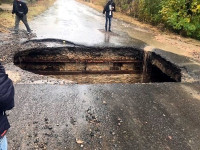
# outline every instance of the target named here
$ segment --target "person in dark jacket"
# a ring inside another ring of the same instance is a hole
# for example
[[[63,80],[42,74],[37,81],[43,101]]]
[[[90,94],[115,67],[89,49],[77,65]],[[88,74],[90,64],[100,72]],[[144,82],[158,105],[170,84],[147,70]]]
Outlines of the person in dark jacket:
[[[20,20],[23,22],[26,27],[28,33],[31,33],[31,30],[28,24],[27,19],[28,8],[26,4],[26,3],[21,0],[14,0],[13,3],[13,7],[12,14],[16,14],[15,21],[15,29],[14,27],[15,33],[18,33],[19,28],[19,24]]]
[[[12,109],[14,106],[14,87],[12,82],[8,77],[8,76],[5,72],[5,71],[4,67],[3,67],[0,62],[0,150],[7,150],[7,141],[6,136],[5,136],[7,132],[10,127],[6,113],[6,111]]]
[[[111,22],[113,15],[113,11],[115,11],[115,2],[114,4],[113,0],[109,0],[107,4],[106,4],[104,8],[103,13],[104,15],[106,12],[105,19],[106,17],[105,28],[106,32],[107,30],[107,26],[109,20],[109,30],[107,31],[111,32]]]

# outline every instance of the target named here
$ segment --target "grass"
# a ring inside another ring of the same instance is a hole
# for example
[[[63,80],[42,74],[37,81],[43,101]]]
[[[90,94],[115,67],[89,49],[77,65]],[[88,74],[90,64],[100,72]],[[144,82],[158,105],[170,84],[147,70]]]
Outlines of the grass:
[[[96,5],[103,6],[106,4],[107,0],[93,0],[90,2]]]
[[[40,14],[46,10],[52,5],[54,5],[52,4],[56,1],[54,0],[46,0],[42,1],[38,1],[38,2],[31,5],[30,6],[29,10],[29,14],[28,14],[30,19],[31,19],[36,16]]]
[[[39,1],[33,4],[29,4],[28,6],[29,10],[28,15],[27,14],[28,20],[34,19],[32,18],[40,14],[50,7],[55,1],[56,0],[45,0],[43,1]],[[15,21],[14,17],[11,12],[10,10],[5,10],[7,11],[1,11],[0,14],[0,32],[9,32],[9,29],[13,27],[14,25],[14,21]],[[10,6],[12,10],[12,5],[10,5]]]
[[[1,12],[0,15],[0,32],[8,32],[8,29],[12,27],[14,24],[14,16],[13,18],[11,12],[5,11],[6,12]]]

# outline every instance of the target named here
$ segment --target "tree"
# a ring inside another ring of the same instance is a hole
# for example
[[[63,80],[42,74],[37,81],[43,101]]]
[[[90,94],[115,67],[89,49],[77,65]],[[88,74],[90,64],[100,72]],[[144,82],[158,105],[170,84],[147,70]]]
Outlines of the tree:
[[[167,0],[163,2],[163,6],[160,12],[161,12],[162,16],[162,20],[171,28],[182,34],[200,39],[200,1],[198,0],[178,0],[180,1],[174,0]]]

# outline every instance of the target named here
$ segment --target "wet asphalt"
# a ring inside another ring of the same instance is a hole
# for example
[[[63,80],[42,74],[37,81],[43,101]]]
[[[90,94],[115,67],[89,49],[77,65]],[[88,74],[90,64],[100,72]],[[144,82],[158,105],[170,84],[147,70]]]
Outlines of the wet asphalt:
[[[199,138],[200,132],[199,128],[200,120],[200,113],[199,109],[200,105],[200,94],[198,90],[200,86],[199,84],[164,83],[160,84],[115,84],[93,85],[77,85],[73,84],[69,85],[15,85],[16,93],[16,106],[9,114],[9,118],[12,126],[8,137],[11,149],[92,149],[90,150],[99,149],[108,150],[112,149],[121,150],[159,150],[169,149],[178,150],[188,150],[192,149],[197,150],[200,146]]]
[[[67,2],[64,0],[57,0],[54,5],[41,15],[33,20],[31,24],[33,32],[37,34],[37,39],[41,39],[50,38],[67,40],[75,43],[80,44],[91,46],[133,46],[141,46],[145,45],[145,43],[137,39],[130,38],[126,32],[123,32],[123,28],[125,28],[126,23],[115,19],[112,20],[112,24],[111,28],[112,32],[105,32],[105,16],[100,12],[99,12],[74,0],[68,0]]]
[[[46,149],[51,150],[61,150],[65,149],[72,150],[80,149],[91,150],[173,150],[196,150],[200,149],[200,104],[199,65],[192,63],[193,60],[157,49],[152,50],[157,54],[179,66],[183,71],[184,82],[178,83],[160,83],[138,84],[83,84],[83,85],[67,83],[54,82],[50,83],[48,78],[42,77],[49,81],[39,81],[38,76],[34,74],[22,71],[11,63],[11,57],[15,52],[26,50],[26,45],[22,46],[16,44],[4,47],[3,55],[8,54],[4,51],[11,46],[10,55],[3,59],[6,69],[11,70],[14,68],[17,73],[22,72],[22,76],[27,80],[15,84],[15,108],[8,112],[11,127],[7,135],[9,145],[9,149],[18,150]],[[145,47],[145,43],[135,39],[131,39],[123,30],[117,30],[123,28],[123,23],[117,20],[113,20],[113,33],[107,33],[103,32],[105,19],[102,14],[73,0],[58,0],[53,7],[52,7],[31,22],[32,28],[37,36],[32,39],[41,39],[52,38],[65,40],[80,44],[96,46],[124,46]],[[187,83],[189,78],[193,78],[192,83]],[[13,47],[17,47],[16,51]]]

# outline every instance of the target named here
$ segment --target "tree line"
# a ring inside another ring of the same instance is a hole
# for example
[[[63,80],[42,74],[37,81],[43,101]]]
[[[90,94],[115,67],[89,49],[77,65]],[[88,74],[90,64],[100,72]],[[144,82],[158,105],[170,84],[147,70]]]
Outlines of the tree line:
[[[139,19],[141,21],[150,23],[154,25],[157,25],[161,24],[165,26],[165,27],[174,31],[182,35],[192,37],[200,40],[200,0],[114,0],[115,4],[116,2],[117,10],[119,11],[126,14]],[[0,0],[0,3],[11,3],[14,1],[12,0]],[[98,1],[102,2],[102,1],[106,2],[108,0],[83,0],[86,1]],[[40,0],[27,0],[27,2],[31,2],[32,3]]]
[[[115,0],[116,5],[118,9],[118,11],[122,12],[139,19],[141,21],[147,22],[152,24],[155,25],[162,24],[167,28],[172,30],[180,34],[198,39],[200,39],[200,0]]]

